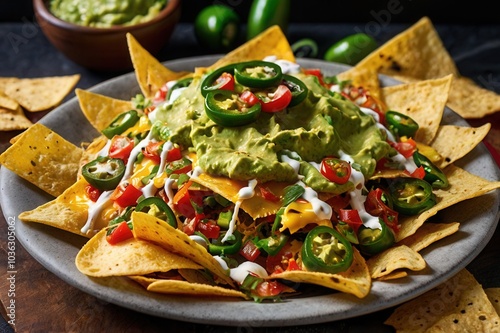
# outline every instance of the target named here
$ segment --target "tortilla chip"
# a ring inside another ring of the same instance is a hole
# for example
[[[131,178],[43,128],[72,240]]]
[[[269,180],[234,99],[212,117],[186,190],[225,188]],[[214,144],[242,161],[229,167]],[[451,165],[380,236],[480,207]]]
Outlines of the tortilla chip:
[[[168,69],[163,65],[144,48],[139,43],[131,33],[126,34],[129,51],[137,79],[138,82],[143,95],[148,99],[152,99],[157,91],[166,83],[169,81],[176,80],[190,73],[184,71],[180,72],[174,72]]]
[[[434,139],[431,143],[431,145],[443,158],[438,167],[443,168],[465,156],[477,146],[487,135],[491,127],[491,123],[487,123],[479,127],[472,127],[448,125],[440,126]]]
[[[409,28],[395,36],[377,49],[368,55],[355,66],[358,68],[368,68],[384,74],[405,76],[422,80],[440,78],[451,74],[455,76],[459,76],[459,72],[452,58],[444,46],[429,17],[423,17]]]
[[[17,110],[20,106],[18,102],[11,98],[6,95],[0,90],[0,108],[3,108],[11,110]]]
[[[469,119],[474,119],[481,118],[494,113],[500,110],[500,95],[490,90],[481,87],[469,78],[459,77],[453,81],[448,102],[449,107],[464,118]]]
[[[297,270],[287,271],[269,276],[269,279],[283,279],[295,282],[314,284],[319,285],[336,290],[354,295],[360,298],[367,296],[371,287],[371,280],[365,260],[361,255],[357,249],[353,248],[354,252],[354,260],[351,266],[347,271],[336,274],[332,274],[317,272],[303,271]]]
[[[197,183],[221,195],[235,204],[239,198],[238,193],[241,188],[248,186],[248,182],[234,180],[224,177],[212,176],[203,172],[197,177],[192,179]],[[255,219],[268,216],[276,213],[281,208],[282,204],[280,201],[275,202],[265,199],[259,191],[256,191],[254,197],[241,201],[241,208],[253,218]],[[286,183],[270,181],[262,185],[272,192],[275,196],[279,197],[283,196],[285,187],[291,184]]]
[[[386,87],[382,88],[382,96],[387,106],[388,110],[394,110],[409,116],[417,122],[420,127],[415,136],[415,140],[428,145],[435,137],[441,121],[451,85],[452,77],[453,76],[449,75],[442,78],[422,81]]]
[[[458,231],[460,223],[456,222],[446,223],[428,223],[423,224],[414,234],[398,242],[399,245],[405,245],[413,250],[418,252],[423,249],[427,247],[431,244],[437,241]]]
[[[174,294],[195,296],[199,297],[203,296],[218,297],[236,297],[248,299],[248,296],[238,290],[230,289],[219,286],[187,282],[189,281],[174,280],[156,279],[139,276],[131,276],[130,278],[145,287],[148,291],[169,294]]]
[[[181,230],[175,229],[163,221],[149,214],[138,212],[133,212],[131,218],[133,226],[133,233],[136,238],[143,239],[152,242],[161,246],[167,250],[186,257],[201,265],[216,275],[223,281],[232,286],[235,284],[218,262],[207,251],[203,246],[197,243]]]
[[[55,196],[59,195],[76,181],[79,163],[83,150],[69,142],[53,131],[41,124],[37,123],[32,126],[24,132],[22,136],[0,156],[0,164],[7,168],[51,195]]]
[[[400,216],[401,227],[395,238],[397,242],[415,233],[425,222],[429,218],[434,215],[439,211],[452,205],[465,200],[478,197],[496,189],[500,188],[500,181],[489,181],[478,176],[472,174],[454,165],[448,165],[443,171],[447,177],[450,185],[448,189],[439,189],[434,191],[437,199],[437,204],[419,215],[415,216]]]
[[[357,87],[362,87],[368,90],[371,95],[380,100],[382,99],[381,92],[381,88],[379,79],[378,74],[374,69],[370,68],[359,68],[355,67],[349,70],[338,74],[337,77],[340,81],[350,80],[353,85]]]
[[[99,131],[109,126],[110,123],[120,114],[132,109],[132,105],[131,101],[128,101],[116,99],[81,89],[76,89],[75,92],[79,101],[79,104],[82,111],[91,124]]]
[[[296,60],[290,45],[284,33],[278,25],[275,25],[270,27],[255,37],[230,52],[213,64],[209,69],[212,69],[220,67],[233,63],[251,60],[261,60],[268,56],[275,56],[279,59],[295,62]]]
[[[500,319],[481,286],[467,270],[463,269],[456,275],[439,286],[408,302],[398,307],[384,323],[395,328],[397,332],[500,332]]]
[[[23,212],[19,215],[19,219],[25,222],[33,222],[40,223],[90,238],[94,234],[87,234],[80,232],[86,223],[88,215],[88,199],[84,198],[85,188],[88,184],[83,177],[56,198],[32,210]],[[98,230],[105,228],[107,224],[99,220],[94,227]]]
[[[397,270],[405,268],[414,271],[418,271],[424,269],[426,266],[426,262],[420,254],[406,245],[400,245],[398,246],[392,247],[372,257],[367,260],[367,265],[372,279],[374,279],[385,276]]]
[[[21,107],[18,105],[16,109],[11,109],[0,107],[0,131],[23,130],[28,128],[34,124],[25,116],[23,111]]]
[[[488,298],[498,314],[500,315],[500,288],[496,287],[498,288],[488,288],[484,289],[485,292]]]
[[[32,112],[48,110],[60,104],[65,97],[69,94],[76,85],[80,78],[80,74],[73,74],[75,75],[35,78],[13,79],[7,84],[4,90],[5,94],[19,103],[25,110]]]
[[[408,276],[408,273],[409,272],[400,270],[401,271],[394,271],[388,274],[377,278],[377,281],[386,281],[398,279]]]
[[[133,238],[119,243],[115,245],[111,245],[106,239],[107,229],[102,229],[83,246],[78,253],[75,259],[75,263],[79,271],[89,276],[100,277],[138,275],[144,275],[156,272],[167,272],[174,269],[201,269],[204,268],[188,259],[167,251],[163,248],[143,240]]]

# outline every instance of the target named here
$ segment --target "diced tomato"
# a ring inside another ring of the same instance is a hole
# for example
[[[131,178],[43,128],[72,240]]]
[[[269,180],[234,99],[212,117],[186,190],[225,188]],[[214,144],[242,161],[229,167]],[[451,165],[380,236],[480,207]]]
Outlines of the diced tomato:
[[[85,187],[85,192],[88,198],[94,202],[96,202],[101,194],[101,191],[89,184]]]
[[[254,291],[255,294],[262,297],[268,297],[280,295],[283,291],[288,289],[286,286],[281,283],[277,281],[264,281],[258,285]]]
[[[411,157],[416,150],[417,149],[416,144],[416,143],[411,137],[403,142],[396,142],[388,141],[390,145],[394,148],[402,155],[406,158],[407,158]]]
[[[165,84],[156,92],[153,100],[156,104],[157,103],[165,101],[167,95],[168,89],[167,84]]]
[[[270,201],[275,202],[277,202],[281,199],[273,193],[273,192],[266,187],[262,186],[258,186],[261,194],[264,199]]]
[[[424,170],[423,166],[420,166],[411,173],[409,175],[414,178],[423,179],[425,176],[425,168]]]
[[[220,231],[220,226],[219,226],[212,221],[209,220],[208,222],[204,222],[202,221],[196,224],[196,230],[201,232],[206,237],[210,239],[216,239],[219,237]]]
[[[261,98],[261,101],[260,101],[263,112],[272,113],[280,111],[286,108],[290,102],[292,98],[292,94],[289,88],[285,85],[279,85],[273,94],[268,94],[269,100],[266,98]]]
[[[133,234],[126,221],[122,221],[124,222],[119,223],[117,227],[113,230],[111,234],[106,236],[106,239],[110,245],[115,245],[128,239],[133,238]]]
[[[340,209],[339,215],[339,219],[344,222],[348,224],[354,231],[357,234],[359,228],[363,223],[359,215],[359,214],[358,210],[354,209]]]
[[[112,158],[117,158],[122,159],[126,163],[131,152],[134,147],[134,141],[126,136],[120,135],[115,135],[111,140],[109,151],[108,155]]]
[[[131,184],[127,183],[121,183],[115,190],[112,194],[111,197],[112,200],[121,207],[124,208],[129,206],[133,206],[137,204],[137,201],[142,194],[142,191]]]
[[[249,90],[244,90],[240,95],[240,99],[244,102],[250,107],[260,102],[256,95]]]
[[[350,203],[350,196],[348,195],[338,195],[326,200],[326,203],[330,205],[336,214],[332,214],[332,220],[336,222],[337,222],[337,216],[340,212],[340,209],[343,209],[347,207]]]
[[[348,86],[344,88],[341,94],[345,97],[349,99],[361,107],[368,108],[376,112],[379,117],[379,123],[384,124],[386,123],[385,118],[385,111],[387,108],[383,102],[373,96],[365,89],[362,87]]]
[[[248,260],[253,262],[254,261],[260,256],[261,252],[259,249],[251,239],[248,239],[244,244],[238,253]]]
[[[268,256],[266,260],[266,269],[269,274],[278,273],[285,271],[288,267],[290,259],[293,259],[294,255],[290,250],[292,246],[288,243],[283,246],[283,247],[276,255],[272,256]]]
[[[178,160],[182,158],[182,153],[180,147],[174,147],[167,152],[167,154],[166,158],[167,162],[170,162]]]
[[[217,89],[233,91],[235,86],[235,81],[233,75],[227,72],[223,72],[219,78],[218,77],[214,83],[214,84],[217,88]]]
[[[174,209],[180,214],[190,219],[195,218],[196,214],[195,206],[202,207],[203,203],[204,191],[188,190],[192,183],[191,179],[183,185],[174,196],[173,201]]]
[[[289,259],[288,266],[286,270],[288,271],[301,270],[300,266],[298,264],[294,258],[290,258],[292,259]]]
[[[320,168],[321,174],[325,177],[332,182],[342,185],[348,182],[351,174],[351,165],[346,161],[333,157],[327,157],[322,160]]]
[[[161,160],[160,153],[161,155],[161,146],[162,146],[164,142],[163,141],[155,142],[152,141],[147,144],[145,148],[142,149],[142,154],[143,152],[144,156],[150,159],[156,163],[156,164],[160,164]]]

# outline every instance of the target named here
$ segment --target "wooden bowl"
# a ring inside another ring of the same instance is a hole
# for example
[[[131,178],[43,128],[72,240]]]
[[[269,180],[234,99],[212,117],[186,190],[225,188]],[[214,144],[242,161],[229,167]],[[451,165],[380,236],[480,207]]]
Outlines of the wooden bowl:
[[[36,18],[44,34],[55,47],[67,57],[76,63],[93,70],[102,71],[121,71],[133,69],[126,38],[126,33],[130,32],[144,48],[154,55],[160,51],[167,43],[176,25],[180,19],[181,11],[181,0],[168,0],[167,5],[156,17],[146,22],[128,26],[116,26],[108,28],[98,28],[79,25],[64,21],[54,16],[48,8],[48,0],[33,0],[33,6]]]

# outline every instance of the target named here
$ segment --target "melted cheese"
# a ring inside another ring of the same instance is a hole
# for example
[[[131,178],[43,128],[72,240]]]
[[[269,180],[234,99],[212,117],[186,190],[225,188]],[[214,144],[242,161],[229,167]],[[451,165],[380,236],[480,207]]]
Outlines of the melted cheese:
[[[323,219],[319,217],[314,211],[313,206],[310,202],[305,202],[297,201],[293,202],[286,207],[281,220],[282,226],[279,230],[282,232],[287,229],[292,234],[303,228],[307,225],[311,223],[319,225],[332,226],[331,221],[327,219]]]

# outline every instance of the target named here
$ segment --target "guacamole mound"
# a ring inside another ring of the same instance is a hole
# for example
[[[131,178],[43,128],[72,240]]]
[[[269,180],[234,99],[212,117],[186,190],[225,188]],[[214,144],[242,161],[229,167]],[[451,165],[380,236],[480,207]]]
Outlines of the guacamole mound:
[[[276,113],[261,113],[257,121],[249,125],[237,127],[221,127],[209,119],[204,112],[204,99],[200,92],[200,78],[195,78],[190,85],[173,103],[159,110],[156,117],[167,125],[171,132],[170,140],[186,148],[189,147],[197,153],[197,164],[207,173],[244,181],[255,179],[262,183],[272,181],[296,182],[300,176],[303,182],[317,191],[341,194],[352,187],[352,182],[342,185],[328,181],[314,165],[327,156],[339,156],[340,152],[347,154],[354,160],[353,166],[368,177],[374,173],[377,161],[388,154],[391,148],[386,141],[386,133],[380,130],[372,116],[364,114],[354,103],[332,95],[327,89],[321,86],[315,77],[296,74],[309,87],[309,93],[306,99],[298,105]],[[286,157],[296,159],[300,165],[298,172],[286,161]]]
[[[50,10],[54,15],[62,20],[72,23],[85,26],[101,28],[106,28],[119,25],[133,25],[151,20],[165,7],[167,0],[50,0]]]

